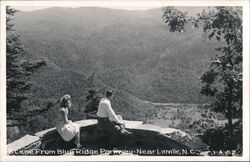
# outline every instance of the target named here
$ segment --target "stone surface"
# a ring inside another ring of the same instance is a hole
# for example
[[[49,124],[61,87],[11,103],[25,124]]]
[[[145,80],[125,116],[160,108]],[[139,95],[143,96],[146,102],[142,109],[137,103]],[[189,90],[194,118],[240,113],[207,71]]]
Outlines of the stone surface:
[[[17,150],[24,148],[29,145],[40,140],[40,138],[38,136],[26,135],[25,136],[15,141],[10,144],[7,145],[7,149],[8,153],[10,153]]]
[[[134,121],[124,120],[126,128],[128,128],[132,129],[140,127],[143,123],[142,121]]]
[[[112,148],[136,150],[137,148],[150,149],[158,149],[162,150],[167,149],[188,149],[200,149],[204,150],[208,147],[197,138],[192,138],[186,133],[180,130],[172,128],[163,128],[155,125],[149,124],[144,124],[140,121],[131,121],[125,120],[125,124],[127,129],[134,134],[126,136],[120,135],[107,135],[100,132],[96,129],[97,123],[97,119],[91,119],[89,120],[83,120],[75,122],[81,126],[81,143],[87,148],[93,149],[104,148]],[[64,148],[67,144],[68,149],[74,148],[74,139],[70,142],[65,143],[57,132],[55,128],[51,128],[40,132],[35,133],[35,136],[27,135],[20,139],[8,145],[8,152],[14,151],[25,147],[33,142],[40,140],[41,144],[40,149],[57,149],[63,146]]]
[[[56,131],[56,128],[54,127],[52,128],[38,132],[34,134],[35,136],[42,137],[46,134],[50,133],[51,132]]]
[[[97,120],[93,119],[89,119],[91,120],[82,120],[74,122],[74,123],[78,124],[82,127],[89,126],[87,125],[92,125],[97,123]],[[48,129],[35,133],[35,136],[42,137],[44,137],[44,135],[49,135],[47,134],[53,133],[51,134],[55,133],[56,129],[55,127]]]
[[[78,124],[82,127],[85,127],[91,125],[97,124],[97,120],[95,119],[89,119],[87,120],[82,120],[74,122],[74,123]]]

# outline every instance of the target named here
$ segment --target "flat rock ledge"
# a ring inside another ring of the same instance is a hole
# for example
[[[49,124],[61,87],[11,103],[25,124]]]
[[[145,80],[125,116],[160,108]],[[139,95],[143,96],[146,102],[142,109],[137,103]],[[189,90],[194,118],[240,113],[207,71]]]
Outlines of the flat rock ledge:
[[[155,155],[157,154],[150,154],[153,152],[148,152],[148,154],[141,153],[143,154],[138,153],[138,149],[145,150],[158,150],[162,151],[163,150],[167,151],[172,150],[183,150],[189,152],[192,150],[206,151],[208,149],[207,145],[203,143],[200,139],[196,138],[192,138],[186,133],[180,130],[172,128],[164,128],[151,124],[145,124],[140,121],[131,121],[125,120],[125,124],[127,129],[134,134],[127,136],[106,136],[96,130],[97,120],[95,119],[91,119],[89,120],[84,120],[73,122],[81,125],[81,143],[85,147],[82,149],[90,149],[95,150],[102,148],[109,149],[116,148],[122,150],[133,150],[130,152],[140,155]],[[27,135],[7,145],[7,150],[9,155],[27,155],[19,152],[31,152],[36,149],[43,150],[56,150],[57,148],[70,150],[75,147],[73,140],[69,142],[64,142],[58,133],[57,134],[56,128],[49,129],[38,132],[33,135]],[[175,153],[167,155],[179,155],[178,151]],[[184,154],[187,155],[193,155],[191,154]],[[28,154],[31,155],[36,155],[34,154]],[[67,155],[66,151],[65,154]]]

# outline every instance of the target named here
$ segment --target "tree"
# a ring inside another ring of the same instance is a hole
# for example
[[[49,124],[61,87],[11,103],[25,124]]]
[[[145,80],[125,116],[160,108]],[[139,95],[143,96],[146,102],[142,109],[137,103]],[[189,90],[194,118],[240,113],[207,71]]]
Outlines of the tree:
[[[209,39],[216,38],[220,45],[219,47],[215,49],[217,51],[213,58],[208,71],[202,75],[201,80],[203,84],[201,91],[202,94],[214,98],[210,106],[215,111],[224,113],[228,121],[228,135],[231,149],[233,146],[233,127],[232,118],[235,117],[242,119],[242,7],[220,7],[208,8],[208,11],[204,10],[195,17],[188,17],[187,14],[180,11],[172,7],[167,7],[163,9],[163,16],[164,20],[170,27],[170,32],[184,32],[185,26],[186,24],[191,23],[196,28],[202,28],[204,33],[204,37]]]
[[[45,61],[41,60],[32,61],[24,59],[25,51],[22,43],[19,37],[15,32],[13,18],[14,14],[18,11],[12,8],[7,6],[6,9],[6,68],[7,96],[7,119],[17,121],[15,125],[20,125],[29,117],[34,116],[43,112],[48,108],[42,109],[34,110],[30,107],[28,103],[30,95],[32,83],[30,82],[30,78],[34,72],[42,66],[46,65]],[[6,126],[12,126],[11,124]],[[50,107],[50,104],[47,106]]]

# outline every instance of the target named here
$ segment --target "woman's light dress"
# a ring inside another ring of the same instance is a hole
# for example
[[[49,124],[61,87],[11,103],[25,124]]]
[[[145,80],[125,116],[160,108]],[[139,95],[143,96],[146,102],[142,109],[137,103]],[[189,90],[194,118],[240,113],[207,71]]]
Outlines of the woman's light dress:
[[[66,124],[63,119],[62,112],[60,111],[63,111],[63,114],[64,112],[67,117],[68,113],[68,109],[66,108],[61,108],[59,112],[60,112],[59,119],[59,120],[56,125],[56,128],[58,132],[65,141],[69,141],[75,137],[79,131],[79,125],[77,124],[71,122],[73,121],[70,121],[70,122]]]

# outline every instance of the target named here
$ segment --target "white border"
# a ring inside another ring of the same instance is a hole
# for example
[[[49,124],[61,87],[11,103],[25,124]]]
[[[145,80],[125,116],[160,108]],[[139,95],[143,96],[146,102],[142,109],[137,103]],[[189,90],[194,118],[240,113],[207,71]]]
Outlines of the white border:
[[[247,0],[209,0],[211,1],[203,0],[184,1],[180,0],[160,1],[143,0],[127,1],[113,1],[103,0],[101,1],[1,1],[1,40],[0,77],[1,84],[0,91],[0,96],[1,100],[0,105],[0,112],[1,116],[0,120],[1,124],[1,137],[0,141],[1,147],[1,161],[119,161],[187,161],[249,161],[249,1]],[[6,83],[5,78],[6,74],[5,47],[6,49],[5,39],[6,35],[5,18],[5,9],[7,5],[14,6],[59,6],[63,7],[68,6],[83,6],[110,7],[110,6],[117,7],[124,6],[122,7],[137,6],[151,7],[172,6],[243,6],[243,27],[243,74],[243,121],[244,125],[243,134],[243,157],[190,157],[168,156],[153,157],[149,156],[66,156],[68,157],[62,156],[6,156],[7,149],[6,140],[6,89],[5,87]]]

